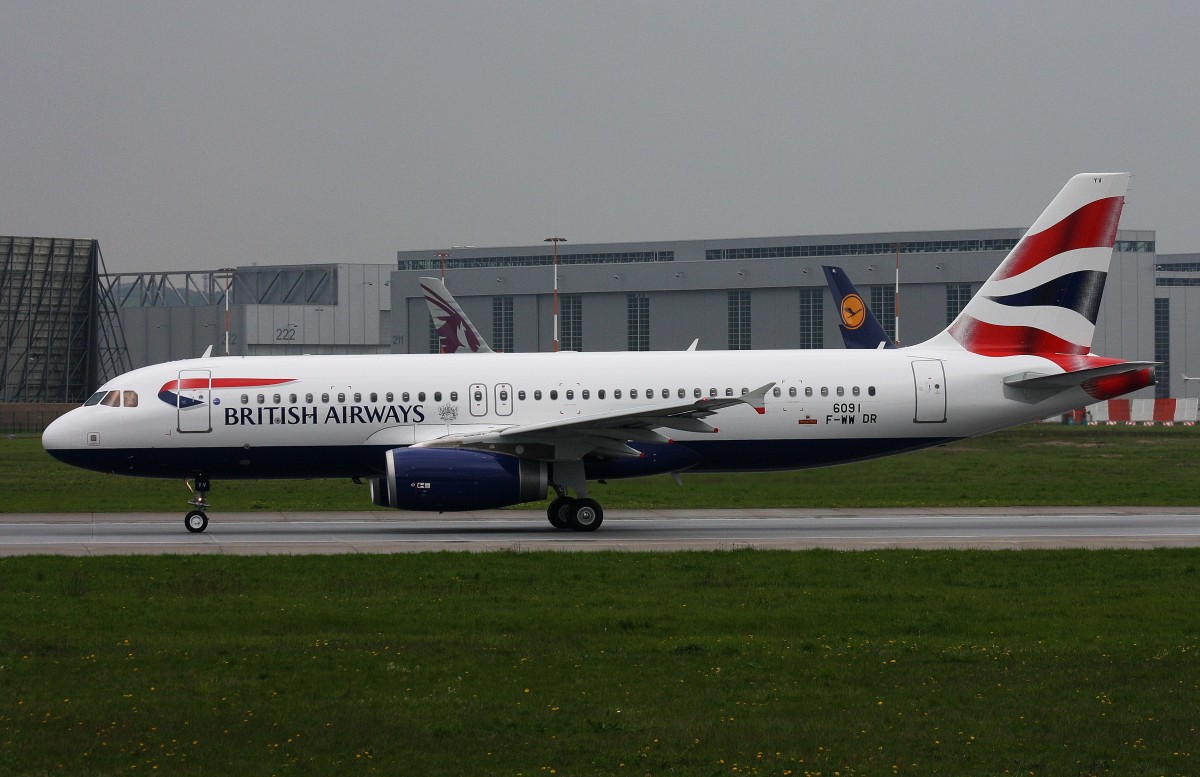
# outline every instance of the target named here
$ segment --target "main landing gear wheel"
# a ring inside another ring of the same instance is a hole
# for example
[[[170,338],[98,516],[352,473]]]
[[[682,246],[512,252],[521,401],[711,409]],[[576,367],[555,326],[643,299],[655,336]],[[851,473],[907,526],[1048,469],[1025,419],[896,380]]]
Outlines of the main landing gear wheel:
[[[566,496],[560,496],[553,500],[547,508],[547,514],[550,524],[557,529],[566,529],[571,527],[568,517],[571,504],[576,500]]]
[[[202,510],[191,510],[185,517],[185,526],[189,532],[196,533],[204,532],[208,524],[208,517]]]
[[[589,498],[575,499],[570,505],[567,512],[567,520],[571,529],[578,531],[591,532],[599,528],[603,520],[603,512],[599,503]]]

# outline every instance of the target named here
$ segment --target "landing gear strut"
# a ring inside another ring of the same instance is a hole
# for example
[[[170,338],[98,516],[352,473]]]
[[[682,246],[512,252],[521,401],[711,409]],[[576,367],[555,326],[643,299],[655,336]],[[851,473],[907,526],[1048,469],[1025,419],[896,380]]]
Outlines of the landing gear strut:
[[[208,518],[204,510],[210,506],[206,498],[211,488],[210,480],[205,475],[197,475],[194,479],[194,486],[192,481],[184,481],[195,496],[188,502],[195,508],[187,513],[184,521],[186,529],[190,532],[197,533],[204,532],[208,524]]]

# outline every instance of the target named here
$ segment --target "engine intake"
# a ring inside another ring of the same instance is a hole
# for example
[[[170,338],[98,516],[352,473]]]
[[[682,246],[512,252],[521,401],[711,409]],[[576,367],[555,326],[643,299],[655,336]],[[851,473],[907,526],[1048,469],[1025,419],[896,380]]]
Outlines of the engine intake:
[[[388,475],[371,480],[372,502],[379,506],[418,511],[459,511],[496,508],[546,498],[548,484],[548,468],[545,462],[527,460],[504,454],[460,449],[418,448],[394,448],[385,453]]]

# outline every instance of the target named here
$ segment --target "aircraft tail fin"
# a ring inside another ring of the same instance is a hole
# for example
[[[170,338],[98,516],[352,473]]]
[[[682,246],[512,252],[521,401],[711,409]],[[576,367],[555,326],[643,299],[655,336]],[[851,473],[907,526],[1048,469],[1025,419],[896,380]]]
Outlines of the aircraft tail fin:
[[[990,356],[1033,354],[1048,357],[1067,370],[1076,369],[1076,359],[1089,353],[1129,179],[1129,173],[1087,173],[1073,176],[947,329],[927,344],[949,346],[952,341],[968,351]]]
[[[841,267],[831,266],[821,266],[825,275],[839,313],[839,326],[846,349],[872,349],[895,348],[894,344]]]
[[[439,338],[441,353],[454,353],[467,352],[492,353],[491,349],[441,280],[436,278],[420,278],[420,284]]]

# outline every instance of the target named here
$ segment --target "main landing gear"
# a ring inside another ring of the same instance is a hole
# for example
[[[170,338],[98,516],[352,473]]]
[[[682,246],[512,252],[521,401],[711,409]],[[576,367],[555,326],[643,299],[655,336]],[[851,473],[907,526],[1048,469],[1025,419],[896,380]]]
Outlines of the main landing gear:
[[[589,498],[574,498],[561,494],[548,505],[547,514],[549,521],[554,528],[588,532],[597,530],[603,521],[603,511],[599,503]]]
[[[195,496],[188,502],[195,508],[187,513],[184,520],[186,529],[192,533],[204,532],[208,524],[208,518],[204,510],[210,506],[206,498],[211,488],[210,480],[205,475],[197,475],[193,480],[185,481],[189,489]]]

